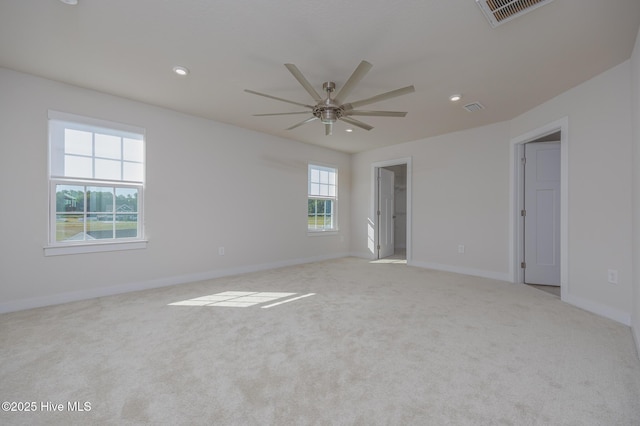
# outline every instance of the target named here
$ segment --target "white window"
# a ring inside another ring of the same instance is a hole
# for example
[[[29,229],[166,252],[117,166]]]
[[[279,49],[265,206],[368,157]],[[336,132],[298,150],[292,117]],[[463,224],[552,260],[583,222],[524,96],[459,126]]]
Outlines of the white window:
[[[314,232],[319,231],[337,231],[337,180],[338,174],[337,169],[329,167],[314,165],[310,164],[308,168],[308,231]]]
[[[145,169],[145,150],[144,129],[126,125],[50,111],[49,116],[49,185],[50,189],[49,214],[49,248],[64,247],[93,246],[108,243],[138,243],[143,241],[142,212]],[[139,246],[120,246],[109,249],[141,248]],[[46,254],[64,254],[52,252]]]

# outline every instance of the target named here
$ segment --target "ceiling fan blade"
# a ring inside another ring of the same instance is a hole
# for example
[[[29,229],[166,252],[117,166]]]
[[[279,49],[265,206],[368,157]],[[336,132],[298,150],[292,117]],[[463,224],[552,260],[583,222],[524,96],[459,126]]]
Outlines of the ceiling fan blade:
[[[343,116],[369,116],[392,117],[405,117],[408,112],[390,111],[375,111],[353,110],[348,110],[343,113]]]
[[[330,121],[329,123],[325,123],[325,135],[328,136],[332,135],[332,124]]]
[[[368,131],[374,128],[371,126],[358,120],[353,119],[348,117],[343,116],[339,118],[339,119],[345,122]]]
[[[362,79],[366,74],[373,66],[368,62],[363,60],[358,66],[346,82],[341,89],[336,95],[334,99],[334,103],[341,104],[345,98],[346,99],[353,89]]]
[[[308,105],[289,100],[262,93],[247,89],[244,89],[245,92],[261,96],[280,101],[288,103],[313,109],[313,106]]]
[[[267,113],[257,114],[253,114],[253,116],[274,116],[287,115],[304,114],[308,114],[311,112],[309,111],[302,111],[300,112],[293,112],[273,113]]]
[[[415,92],[415,89],[413,85],[409,86],[383,93],[370,98],[365,99],[345,104],[340,106],[345,110],[351,110],[360,106],[366,105],[385,100],[410,93]]]
[[[322,102],[322,98],[308,81],[300,71],[294,64],[285,64],[285,66],[312,97],[316,103]]]
[[[288,128],[285,130],[291,130],[305,124],[318,119],[317,117],[313,116]]]

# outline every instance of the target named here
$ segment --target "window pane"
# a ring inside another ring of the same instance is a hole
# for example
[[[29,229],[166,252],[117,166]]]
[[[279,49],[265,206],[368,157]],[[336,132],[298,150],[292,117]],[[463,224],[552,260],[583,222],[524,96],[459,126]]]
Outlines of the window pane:
[[[319,170],[317,169],[313,169],[312,167],[311,171],[311,175],[310,178],[311,182],[319,182]]]
[[[334,172],[330,172],[329,175],[329,184],[334,185],[336,184],[336,173]]]
[[[106,122],[104,127],[97,127],[91,124],[85,123],[81,119],[78,123],[63,121],[59,119],[50,119],[49,123],[50,138],[49,151],[51,177],[61,177],[80,178],[121,181],[126,168],[127,179],[136,182],[142,182],[144,177],[144,134],[118,129],[117,122],[112,129]],[[125,167],[123,162],[131,163]]]
[[[127,181],[138,182],[143,182],[143,167],[142,163],[135,163],[123,162],[123,180]]]
[[[319,190],[320,188],[318,196],[319,195],[322,196],[328,196],[329,194],[328,185],[322,184],[321,183]]]
[[[316,223],[315,224],[316,212],[316,204],[317,204],[316,200],[310,199],[308,199],[308,228],[311,229],[315,229]]]
[[[121,180],[121,162],[112,160],[95,159],[95,179],[114,180]]]
[[[110,239],[114,238],[113,233],[113,215],[109,214],[106,215],[102,214],[88,214],[86,221],[86,227],[88,236],[87,239]]]
[[[320,170],[320,183],[325,184],[329,183],[329,172],[327,171],[322,170],[321,172]]]
[[[84,229],[83,214],[56,214],[56,241],[75,240],[84,240]]]
[[[137,228],[138,224],[137,221],[138,215],[134,213],[132,214],[116,214],[116,238],[134,238],[138,237]]]
[[[116,213],[121,213],[125,214],[130,212],[134,213],[138,211],[138,190],[133,188],[116,188]]]
[[[326,200],[308,199],[308,229],[313,230],[330,230],[335,228],[335,223],[333,211],[334,207],[334,200]]]
[[[329,194],[327,194],[331,197],[335,197],[336,195],[336,187],[334,186],[329,186],[328,191],[329,189]]]
[[[92,139],[92,132],[83,131],[66,128],[64,132],[64,150],[66,154],[71,154],[93,156]]]
[[[66,177],[89,178],[93,177],[92,163],[92,159],[88,157],[80,157],[72,155],[65,155],[64,173]]]
[[[115,159],[121,159],[121,138],[117,136],[95,133],[95,156],[100,157]]]
[[[324,229],[333,229],[334,227],[333,214],[333,201],[329,200],[325,200],[325,204],[324,221],[323,226],[324,224]]]
[[[325,200],[325,206],[324,210],[326,214],[330,214],[332,211],[333,202],[329,200]]]
[[[87,187],[87,212],[106,212],[110,213],[113,212],[113,188],[107,187]]]
[[[143,141],[137,139],[123,138],[123,159],[125,160],[139,162],[143,162]]]
[[[82,212],[84,208],[84,186],[60,185],[56,185],[56,213],[69,212]]]
[[[320,195],[320,185],[316,183],[311,183],[310,188],[310,195]]]

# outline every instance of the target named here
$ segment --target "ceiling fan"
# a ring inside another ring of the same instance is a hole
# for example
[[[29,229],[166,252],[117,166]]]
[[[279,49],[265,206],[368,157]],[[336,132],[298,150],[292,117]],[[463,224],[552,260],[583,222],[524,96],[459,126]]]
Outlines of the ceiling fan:
[[[340,120],[357,127],[367,130],[373,129],[373,127],[361,121],[352,118],[352,116],[405,117],[408,112],[357,110],[355,108],[414,92],[415,89],[413,85],[390,91],[368,98],[348,103],[344,101],[354,88],[372,67],[370,63],[366,61],[361,62],[346,82],[333,98],[331,96],[337,87],[334,82],[328,81],[323,84],[323,89],[326,93],[326,98],[322,98],[294,64],[285,64],[285,66],[311,96],[316,105],[309,105],[246,89],[245,92],[296,105],[308,108],[310,111],[257,114],[253,116],[270,116],[304,114],[312,113],[312,116],[286,129],[291,130],[312,121],[319,120],[325,125],[325,134],[331,136],[333,125],[336,121]]]

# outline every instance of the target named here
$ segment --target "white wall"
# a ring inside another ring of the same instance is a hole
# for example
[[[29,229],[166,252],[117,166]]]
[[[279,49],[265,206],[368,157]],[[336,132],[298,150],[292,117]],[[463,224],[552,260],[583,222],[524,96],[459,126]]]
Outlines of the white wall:
[[[346,201],[350,198],[350,155],[279,138],[15,72],[0,68],[0,236],[0,312],[112,293],[342,255],[349,251],[349,202],[340,203],[339,220],[343,231],[337,236],[308,237],[306,231],[307,162],[336,165],[339,169],[339,196]],[[149,248],[142,250],[45,257],[42,249],[47,243],[47,113],[49,109],[135,125],[146,129],[147,155],[147,176],[145,198],[145,225]],[[226,256],[218,256],[218,246],[226,247]]]
[[[372,256],[367,247],[367,223],[372,220],[371,163],[407,157],[412,158],[412,198],[412,242],[410,263],[415,265],[455,271],[503,279],[508,278],[509,166],[509,148],[508,125],[503,122],[493,125],[368,151],[354,155],[352,163],[353,194],[352,209],[352,251],[359,256],[368,257]],[[465,245],[465,254],[458,254],[459,244]]]
[[[413,235],[411,264],[509,280],[509,218],[511,207],[509,203],[510,161],[509,150],[510,140],[568,116],[568,185],[568,302],[629,325],[632,308],[632,159],[630,65],[627,61],[510,121],[365,152],[353,156],[352,251],[362,256],[368,256],[366,241],[366,224],[371,215],[371,163],[408,156],[413,158]],[[607,269],[618,269],[619,283],[614,285],[607,282]],[[466,246],[465,254],[457,254],[458,243]]]
[[[567,301],[630,325],[632,290],[632,200],[632,169],[630,63],[627,61],[510,121],[510,137],[516,137],[564,117],[568,117],[568,187],[568,288]],[[618,284],[607,283],[607,269],[618,270]]]
[[[631,78],[632,110],[633,166],[633,220],[633,235],[634,239],[633,256],[633,300],[632,323],[636,345],[640,357],[640,31],[639,31],[631,60]]]

